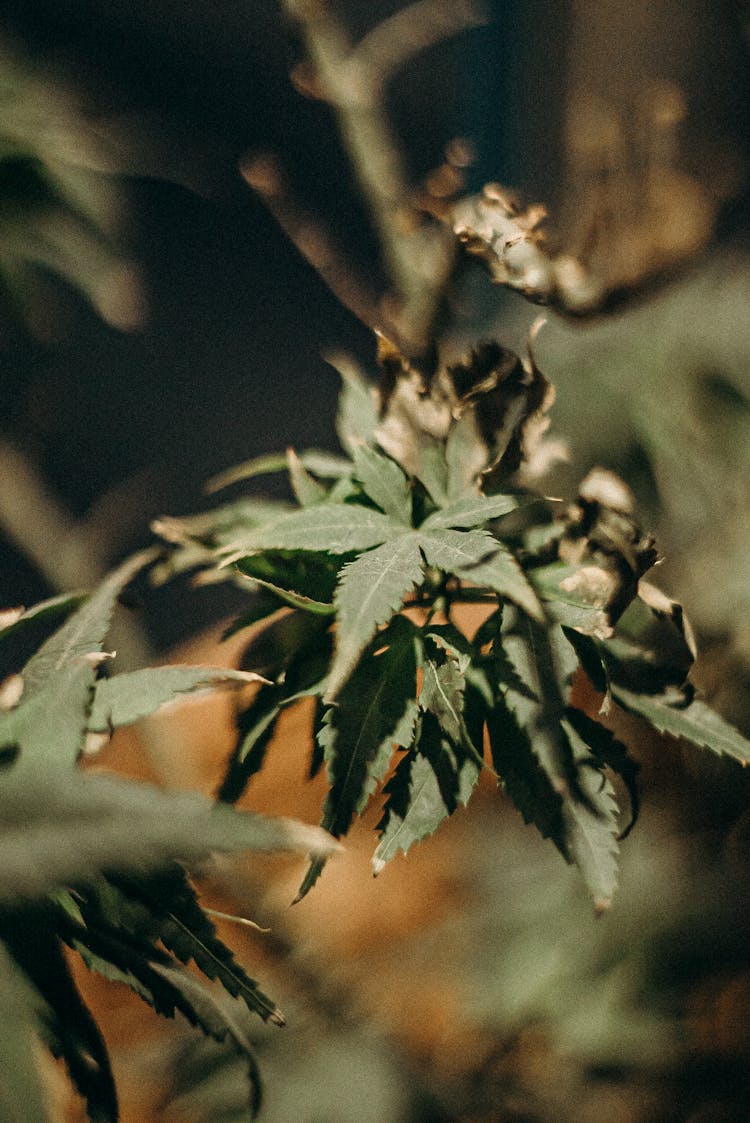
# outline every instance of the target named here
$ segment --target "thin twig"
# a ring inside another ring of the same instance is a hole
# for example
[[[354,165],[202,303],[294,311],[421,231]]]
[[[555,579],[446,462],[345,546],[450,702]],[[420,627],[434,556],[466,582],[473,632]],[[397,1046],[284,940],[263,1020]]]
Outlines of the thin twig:
[[[281,0],[286,13],[300,24],[322,93],[336,111],[345,144],[364,195],[369,204],[383,250],[384,261],[394,284],[397,305],[392,316],[403,348],[411,354],[424,353],[429,347],[434,320],[452,266],[455,248],[451,232],[419,214],[410,202],[410,189],[383,105],[383,76],[371,57],[373,44],[363,51],[353,48],[344,29],[323,0]]]

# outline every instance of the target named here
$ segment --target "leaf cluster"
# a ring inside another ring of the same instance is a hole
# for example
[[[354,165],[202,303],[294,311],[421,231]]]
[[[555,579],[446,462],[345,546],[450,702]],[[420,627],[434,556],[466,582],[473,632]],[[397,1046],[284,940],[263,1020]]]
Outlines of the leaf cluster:
[[[590,472],[571,506],[543,499],[530,488],[530,466],[548,463],[545,433],[551,391],[533,359],[521,360],[494,343],[482,344],[462,362],[427,375],[382,340],[383,389],[378,402],[366,379],[346,367],[337,424],[346,458],[318,464],[315,454],[287,454],[286,465],[297,506],[274,511],[251,497],[214,513],[169,524],[176,561],[201,559],[244,579],[254,595],[250,609],[230,631],[264,621],[252,634],[245,658],[272,678],[239,715],[237,742],[219,796],[234,801],[263,765],[277,719],[284,708],[305,695],[318,699],[311,775],[325,766],[329,783],[321,823],[333,836],[343,837],[381,785],[384,802],[372,864],[376,875],[395,855],[430,835],[457,807],[467,804],[484,768],[518,809],[579,870],[599,910],[609,907],[617,883],[618,843],[638,815],[637,766],[604,721],[615,705],[640,716],[657,729],[747,763],[750,744],[694,695],[686,677],[696,652],[682,608],[642,579],[657,558],[653,539],[637,529],[628,488],[610,472]],[[601,702],[598,714],[583,711],[573,686],[581,676],[589,679]],[[457,607],[478,605],[484,619],[465,633],[456,624]],[[325,857],[314,858],[296,899],[303,897],[321,874]],[[230,481],[283,465],[252,462],[228,475]],[[631,824],[623,824],[617,788],[629,794]]]
[[[333,843],[315,828],[218,807],[196,794],[164,792],[150,786],[76,768],[77,760],[116,728],[141,718],[180,694],[221,684],[241,687],[258,675],[209,667],[168,667],[100,677],[109,660],[103,646],[118,593],[152,557],[143,553],[122,564],[90,598],[60,597],[28,610],[4,613],[0,644],[4,664],[11,665],[24,640],[46,622],[48,636],[2,686],[0,714],[0,993],[7,1016],[0,1046],[4,1077],[0,1091],[1,1118],[38,1123],[48,1117],[36,1057],[40,1038],[63,1061],[93,1120],[117,1120],[117,1098],[103,1038],[71,975],[64,947],[78,953],[91,970],[130,987],[162,1015],[180,1013],[192,1024],[242,1057],[248,1074],[247,1114],[255,1114],[261,1090],[251,1047],[251,1014],[280,1026],[283,1016],[220,940],[180,862],[204,860],[215,850],[288,848],[329,853]]]

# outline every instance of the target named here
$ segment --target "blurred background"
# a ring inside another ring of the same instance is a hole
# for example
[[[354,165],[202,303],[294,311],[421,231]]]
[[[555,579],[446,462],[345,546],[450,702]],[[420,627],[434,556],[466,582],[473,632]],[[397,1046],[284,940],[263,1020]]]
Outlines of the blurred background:
[[[372,333],[336,299],[241,174],[241,167],[270,168],[299,231],[331,234],[341,271],[363,273],[380,292],[386,283],[382,255],[329,106],[316,99],[299,38],[272,1],[39,0],[33,5],[1,1],[0,16],[0,602],[26,605],[57,588],[87,585],[125,552],[147,540],[150,519],[205,507],[204,479],[231,464],[288,445],[333,448],[337,375],[321,356],[344,349],[374,370]],[[738,769],[644,738],[640,726],[621,723],[642,765],[644,819],[623,847],[621,890],[612,914],[596,922],[575,878],[488,789],[435,840],[373,884],[368,873],[369,835],[355,832],[349,856],[290,914],[296,868],[223,869],[218,884],[231,904],[273,928],[242,947],[252,971],[276,986],[292,1025],[282,1034],[258,1035],[270,1123],[461,1121],[716,1123],[747,1118],[750,999],[747,782]],[[572,457],[546,485],[566,496],[594,463],[618,469],[630,485],[665,557],[658,582],[685,603],[702,641],[696,679],[726,715],[750,733],[750,281],[748,143],[750,13],[739,0],[488,0],[480,11],[467,4],[466,27],[406,59],[387,85],[387,110],[412,188],[424,190],[453,138],[466,138],[473,152],[465,190],[496,180],[550,206],[553,244],[583,260],[604,294],[601,313],[579,318],[551,312],[537,344],[539,363],[558,389],[552,425],[570,443]],[[164,1033],[123,994],[92,983],[92,1002],[117,1011],[110,1030],[126,1120],[240,1120],[235,1072],[178,1026]],[[175,648],[198,661],[217,659],[218,622],[237,606],[235,591],[176,583],[147,596],[143,648],[154,659]],[[492,285],[477,264],[454,292],[451,329],[458,340],[493,335],[520,351],[538,309]],[[182,753],[178,782],[212,789],[230,738],[227,706],[200,703],[186,727],[164,725],[164,743]],[[295,718],[276,748],[278,762],[249,797],[250,805],[316,819],[321,792],[303,781],[307,717]],[[408,6],[399,0],[331,2],[355,42]],[[134,742],[111,748],[106,764],[163,778]]]

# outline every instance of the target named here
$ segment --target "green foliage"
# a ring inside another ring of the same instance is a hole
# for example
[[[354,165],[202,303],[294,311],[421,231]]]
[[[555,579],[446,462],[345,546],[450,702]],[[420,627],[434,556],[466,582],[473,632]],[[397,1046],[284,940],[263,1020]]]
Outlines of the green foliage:
[[[317,697],[320,714],[312,773],[325,761],[329,783],[321,825],[342,837],[382,783],[385,800],[373,864],[375,872],[429,834],[469,798],[484,766],[523,816],[580,871],[599,912],[610,905],[618,879],[618,839],[628,832],[638,813],[637,765],[601,719],[616,704],[649,720],[653,726],[746,763],[750,744],[699,700],[686,680],[695,650],[681,607],[640,579],[657,558],[653,540],[637,530],[627,489],[613,474],[596,470],[582,482],[578,502],[562,508],[531,490],[532,461],[542,458],[549,388],[536,366],[494,345],[482,345],[454,368],[439,369],[428,383],[392,345],[380,342],[386,385],[378,413],[370,387],[346,365],[337,429],[350,459],[338,474],[315,470],[314,457],[285,458],[300,508],[259,521],[238,516],[232,528],[202,515],[201,544],[216,565],[253,579],[261,597],[237,625],[256,624],[244,658],[273,679],[240,716],[240,736],[220,794],[234,800],[261,767],[281,708],[300,696]],[[487,617],[473,636],[457,629],[455,611],[463,604],[486,606]],[[585,713],[575,704],[577,675],[602,696],[600,715]],[[620,777],[630,798],[631,822],[624,830],[611,773]],[[326,859],[313,859],[296,899],[303,897],[318,879]],[[184,519],[176,557],[196,546],[189,520]]]
[[[170,667],[99,677],[110,657],[102,650],[115,604],[122,589],[153,556],[147,552],[125,562],[88,598],[58,598],[11,617],[0,635],[5,662],[13,666],[15,648],[41,624],[48,626],[69,615],[7,679],[0,716],[0,994],[13,1022],[0,1047],[4,1070],[12,1075],[0,1092],[3,1119],[43,1121],[47,1116],[36,1058],[40,1041],[65,1060],[72,1080],[87,1103],[91,1120],[116,1121],[117,1099],[104,1041],[73,980],[63,955],[63,943],[79,953],[91,970],[129,986],[160,1013],[172,1017],[178,1010],[190,1023],[244,1057],[248,1075],[246,1107],[253,1114],[259,1105],[259,1083],[246,1022],[251,1014],[280,1025],[284,1018],[219,938],[182,867],[175,863],[203,861],[214,851],[294,849],[325,858],[337,845],[319,829],[233,810],[192,793],[169,793],[141,783],[86,772],[75,765],[94,737],[145,716],[184,693],[224,684],[238,688],[259,679],[258,674],[207,667]]]

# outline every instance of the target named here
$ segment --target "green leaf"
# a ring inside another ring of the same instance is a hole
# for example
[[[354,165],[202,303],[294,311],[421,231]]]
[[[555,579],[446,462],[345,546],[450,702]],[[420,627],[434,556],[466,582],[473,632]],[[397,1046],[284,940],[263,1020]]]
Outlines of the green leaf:
[[[149,785],[102,776],[60,771],[53,784],[39,785],[35,777],[14,767],[0,775],[3,821],[0,827],[0,850],[4,858],[0,867],[0,901],[9,903],[37,899],[58,888],[89,883],[107,871],[135,874],[151,873],[176,858],[189,862],[206,856],[213,850],[236,851],[244,849],[272,850],[277,848],[312,851],[328,857],[337,847],[321,830],[283,819],[274,820],[212,804],[201,795],[190,793],[165,793]]]
[[[0,941],[0,1008],[3,1012],[3,1028],[0,1034],[0,1117],[6,1123],[45,1123],[49,1118],[46,1101],[36,1060],[40,1050],[40,1040],[44,1035],[42,1020],[47,1006]]]
[[[439,531],[420,532],[419,542],[428,563],[449,574],[454,574],[476,585],[484,586],[515,603],[534,619],[540,620],[544,618],[540,604],[523,571],[511,552],[487,532],[481,530],[465,531],[444,529]]]
[[[565,637],[575,651],[581,666],[596,691],[605,696],[605,707],[610,698],[609,683],[606,665],[596,641],[590,636],[579,632],[572,628],[563,625],[562,630]]]
[[[554,789],[549,777],[542,769],[534,752],[527,730],[520,725],[517,717],[501,696],[496,696],[494,704],[487,714],[487,726],[493,763],[501,785],[527,823],[535,826],[543,837],[551,839],[568,859],[563,813],[563,802],[560,793]]]
[[[326,498],[326,488],[315,479],[308,471],[301,459],[291,447],[287,452],[288,469],[290,482],[295,498],[302,507],[311,506],[321,502]]]
[[[48,682],[51,677],[65,668],[76,658],[101,651],[118,595],[136,574],[158,555],[155,550],[148,550],[132,556],[107,577],[73,616],[44,643],[26,665],[23,672],[24,684],[24,698],[29,699]]]
[[[266,752],[272,738],[284,695],[283,687],[275,685],[261,687],[250,705],[237,718],[238,734],[236,744],[227,766],[224,778],[217,794],[219,801],[234,803],[240,798],[252,776],[260,771],[265,761]]]
[[[118,727],[130,724],[152,713],[163,705],[177,700],[175,696],[221,686],[241,687],[249,683],[263,681],[256,673],[223,668],[194,666],[167,666],[122,673],[97,683],[92,709],[88,721],[89,730],[95,732],[108,732]]]
[[[428,713],[423,716],[417,750],[409,750],[399,763],[384,790],[388,798],[379,826],[380,841],[372,860],[373,871],[376,876],[399,851],[407,853],[411,846],[432,834],[459,804],[467,804],[479,775],[479,767],[472,757],[464,754],[444,736],[435,717]]]
[[[612,732],[575,707],[567,707],[566,714],[568,723],[573,726],[581,740],[586,744],[601,765],[605,765],[621,777],[625,785],[630,799],[631,809],[631,820],[625,829],[620,832],[619,839],[624,839],[630,832],[638,819],[640,807],[640,796],[638,786],[638,778],[639,764],[630,757],[624,744],[615,738]]]
[[[59,616],[66,616],[79,607],[86,598],[86,594],[80,593],[61,594],[38,603],[27,609],[20,609],[10,612],[11,620],[0,628],[0,644],[35,625],[41,620],[54,619]],[[6,615],[0,611],[0,617]]]
[[[334,658],[331,667],[326,697],[330,702],[334,699],[352,671],[360,654],[372,638],[379,626],[387,622],[401,607],[405,597],[422,581],[423,567],[419,536],[412,532],[405,533],[364,554],[342,568],[334,600],[336,605],[338,626]]]
[[[440,442],[425,439],[419,451],[419,467],[418,478],[435,504],[439,507],[445,507],[449,501],[448,494],[448,470],[443,447]]]
[[[465,681],[463,670],[458,658],[448,654],[426,640],[426,650],[423,665],[423,679],[418,701],[421,709],[434,715],[440,724],[443,731],[454,744],[459,744],[466,737],[463,718]]]
[[[403,533],[403,526],[380,512],[357,504],[334,504],[330,503],[299,510],[253,531],[232,545],[232,553],[240,558],[242,554],[263,550],[327,552],[331,554],[341,554],[366,550],[378,545],[397,534]]]
[[[631,713],[645,718],[657,731],[686,740],[699,747],[707,748],[718,755],[728,756],[744,765],[750,764],[750,742],[701,700],[694,700],[685,706],[670,701],[670,695],[644,695],[613,684],[612,692],[616,702],[624,709]]]
[[[342,379],[342,388],[339,398],[336,431],[343,448],[353,456],[356,449],[364,445],[371,445],[374,441],[374,435],[378,422],[378,414],[375,389],[350,360],[329,358],[329,362],[336,368]]]
[[[286,455],[281,453],[270,453],[253,458],[218,474],[208,481],[205,487],[206,492],[213,493],[243,480],[266,474],[272,474],[287,470],[288,464]],[[351,467],[350,462],[339,456],[321,450],[311,449],[298,454],[300,459],[305,468],[322,478],[335,478],[347,474]]]
[[[412,491],[406,475],[397,463],[377,450],[361,445],[354,450],[354,478],[360,482],[365,493],[383,512],[409,527],[411,526],[412,506]]]
[[[28,697],[25,689],[18,707],[0,716],[0,748],[15,746],[20,751],[15,770],[23,770],[39,776],[39,772],[51,768],[68,769],[76,762],[84,746],[95,679],[95,669],[85,658],[78,657],[62,670],[53,675],[49,681]]]
[[[449,528],[472,528],[480,526],[490,520],[498,518],[518,508],[520,504],[518,497],[510,495],[499,495],[494,497],[476,496],[456,501],[430,515],[421,526],[422,530]]]
[[[387,772],[395,746],[407,747],[413,739],[417,712],[415,631],[413,625],[403,617],[397,617],[361,660],[340,694],[339,704],[327,711],[320,733],[320,742],[324,748],[330,786],[324,805],[322,823],[336,838],[346,833],[355,815],[362,813],[377,784]],[[322,868],[322,862],[313,864],[297,896],[299,901],[314,883]],[[380,645],[389,645],[381,651]]]
[[[593,898],[596,911],[600,913],[610,907],[618,879],[618,809],[611,784],[589,752],[586,744],[568,719],[563,719],[563,727],[570,741],[577,767],[576,791],[564,799],[563,806],[567,846],[570,856],[580,871]]]
[[[275,594],[281,600],[306,610],[325,615],[333,612],[332,600],[337,579],[339,562],[326,554],[304,551],[295,553],[269,552],[252,554],[242,558],[237,564],[241,573]]]
[[[527,732],[534,752],[553,789],[562,795],[567,794],[575,779],[575,770],[570,745],[561,728],[565,705],[561,690],[561,671],[556,662],[554,650],[550,644],[548,631],[529,620],[521,620],[518,632],[504,632],[502,639],[503,647],[514,673],[509,682],[502,684],[505,701],[515,716],[519,726]],[[515,684],[516,675],[524,686],[519,690]]]

